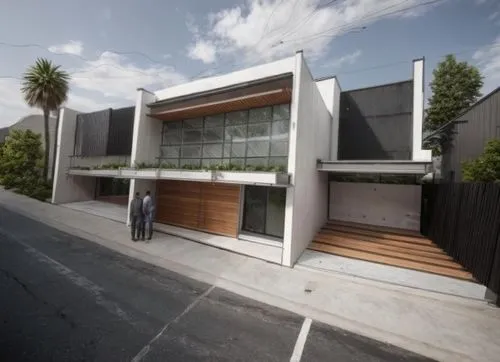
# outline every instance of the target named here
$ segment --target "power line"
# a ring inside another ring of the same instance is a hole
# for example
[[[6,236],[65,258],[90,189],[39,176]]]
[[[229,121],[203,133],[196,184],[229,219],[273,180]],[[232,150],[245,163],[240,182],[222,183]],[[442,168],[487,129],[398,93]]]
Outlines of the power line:
[[[282,4],[283,0],[277,0],[273,9],[270,15],[267,20],[263,31],[259,39],[254,44],[249,47],[249,50],[257,48],[265,36],[271,19],[278,7]],[[213,70],[219,69],[224,66],[230,63],[230,60],[214,67],[206,69],[198,73],[190,79],[192,80],[200,78],[207,72]],[[295,0],[290,16],[292,15],[297,3],[300,0]],[[266,35],[268,35],[272,33],[278,29],[274,29]],[[230,67],[234,67],[238,63],[233,63]],[[272,48],[272,44],[271,46],[268,48]]]
[[[354,69],[354,70],[336,73],[337,75],[342,74],[352,74],[389,67],[404,64],[408,64],[414,61],[411,59],[406,59],[393,62],[381,64],[369,67],[363,68]],[[426,56],[426,59],[435,59],[444,57],[447,55],[459,55],[470,52],[474,51],[483,50],[491,50],[499,48],[500,50],[500,43],[496,43],[489,46],[484,46],[472,48],[463,49],[456,52],[451,52],[443,53],[439,55],[431,56]],[[22,80],[22,77],[10,76],[0,76],[0,79],[9,79]],[[109,77],[106,79],[122,79],[128,77]],[[77,77],[75,78],[88,79],[93,79],[93,77]]]
[[[384,12],[392,8],[397,7],[401,5],[405,2],[407,2],[410,0],[405,0],[403,1],[373,12],[369,13],[355,21],[365,21],[363,22],[371,21],[375,21],[379,18],[385,17],[405,12],[421,7],[430,6],[445,0],[432,0],[401,9],[398,9],[391,12],[385,13]],[[363,31],[366,27],[355,26],[347,24],[335,27],[334,27],[321,31],[317,33],[306,36],[289,40],[283,40],[276,44],[275,46],[283,44],[288,43],[307,40],[311,41],[317,38],[322,37],[332,37],[342,32],[353,30],[361,28]],[[326,34],[332,32],[332,34]]]
[[[90,62],[95,60],[87,58],[79,54],[64,52],[58,52],[49,49],[51,48],[36,43],[16,44],[4,42],[0,42],[0,46],[5,46],[17,48],[38,48],[53,54],[55,55],[68,56],[74,57],[84,61]],[[104,52],[111,53],[118,55],[137,55],[142,57],[153,63],[165,66],[164,62],[156,60],[148,55],[142,52],[134,50],[123,51],[117,50],[107,50]]]
[[[399,65],[412,63],[413,59],[409,60],[402,60],[394,62],[382,64],[370,67],[354,69],[355,70],[336,73],[336,75],[343,74],[343,75],[350,74],[354,74],[363,72],[371,70],[375,70]],[[480,47],[464,49],[457,52],[451,52],[445,53],[438,55],[425,57],[426,60],[433,59],[439,59],[444,57],[448,55],[455,55],[455,56],[474,51],[477,51],[482,49],[487,48],[486,50],[490,50],[500,48],[500,42],[486,47]]]
[[[306,24],[310,19],[320,8],[322,9],[332,4],[339,0],[332,0],[327,3],[323,5],[320,4],[317,6],[297,24],[291,29],[282,34],[282,38],[286,37],[288,35],[294,34],[298,29],[301,26]]]
[[[68,72],[72,75],[84,73],[94,69],[106,67],[115,69],[121,71],[131,72],[150,77],[155,76],[161,77],[164,73],[161,69],[157,72],[146,72],[139,69],[121,66],[115,64],[103,63]],[[52,50],[48,47],[35,43],[15,44],[4,42],[0,42],[0,46],[4,46],[16,48],[38,48],[55,55],[61,55],[74,57],[89,63],[95,63],[99,59],[90,59],[79,54],[63,52],[57,52]],[[148,60],[152,63],[155,63],[169,69],[175,70],[176,68],[170,65],[167,65],[160,61],[154,59],[148,55],[142,52],[134,50],[123,51],[119,50],[107,50],[107,52],[119,55],[138,55]],[[210,71],[218,69],[228,65],[233,60],[230,60],[214,67],[205,69],[191,77],[190,80],[196,79]],[[319,5],[310,13],[301,21],[307,21],[316,12],[320,9],[323,9],[338,0],[332,0],[323,5]],[[320,34],[336,30],[332,27],[315,35],[311,35],[307,37],[296,39],[294,41],[322,36],[329,37],[333,35],[322,35]],[[277,2],[266,23],[265,30],[267,30],[271,18],[274,13],[283,0]],[[368,14],[365,18],[390,8],[391,7],[387,7],[378,11]],[[434,0],[421,4],[417,6],[427,5],[443,0]],[[240,60],[230,65],[231,68],[242,63]],[[249,48],[250,50],[258,46],[260,42],[260,40]],[[292,42],[292,40],[279,42],[281,44],[287,42]],[[118,78],[124,78],[123,77],[108,77],[109,79]],[[356,28],[351,27],[349,30],[356,31]],[[275,47],[276,43],[270,46],[270,48]],[[298,29],[300,23],[294,27]],[[264,31],[261,39],[266,35]],[[294,4],[294,10],[298,0]],[[362,31],[365,28],[357,28]],[[344,30],[349,27],[344,26]],[[341,26],[338,30],[342,30]],[[400,5],[401,3],[392,6]],[[404,11],[411,9],[407,8]]]

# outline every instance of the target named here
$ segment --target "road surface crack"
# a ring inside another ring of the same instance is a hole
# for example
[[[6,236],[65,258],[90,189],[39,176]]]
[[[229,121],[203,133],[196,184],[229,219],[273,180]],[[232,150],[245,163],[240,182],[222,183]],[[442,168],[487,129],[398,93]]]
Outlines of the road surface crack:
[[[46,304],[48,303],[44,301],[39,298],[36,294],[32,292],[30,288],[23,282],[10,272],[4,269],[0,268],[0,272],[1,272],[8,278],[14,281],[19,285],[20,285],[23,290],[34,299],[38,301],[42,301],[45,305]]]
[[[64,313],[64,309],[66,309],[67,305],[60,307],[51,304],[38,296],[29,288],[27,284],[22,281],[16,276],[7,270],[0,268],[0,272],[10,279],[17,283],[23,290],[35,300],[42,303],[42,304],[50,307],[55,310],[54,315],[58,318],[69,324],[69,326],[73,329],[77,327],[76,323]]]

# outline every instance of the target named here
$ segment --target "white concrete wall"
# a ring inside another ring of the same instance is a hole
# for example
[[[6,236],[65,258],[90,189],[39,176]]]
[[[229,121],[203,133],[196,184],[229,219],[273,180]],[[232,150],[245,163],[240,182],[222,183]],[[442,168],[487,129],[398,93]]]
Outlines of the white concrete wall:
[[[134,119],[131,160],[131,167],[140,162],[153,163],[157,162],[157,158],[160,154],[161,135],[162,127],[162,121],[146,116],[149,110],[146,105],[155,101],[156,100],[155,95],[139,88],[137,95]]]
[[[412,147],[412,161],[432,161],[432,150],[422,150],[422,138],[424,115],[424,59],[420,59],[413,62],[413,121],[412,134],[413,138]]]
[[[296,55],[296,59],[291,110],[290,144],[288,169],[291,174],[291,182],[292,186],[287,189],[287,196],[285,216],[285,227],[283,251],[283,265],[292,266],[312,240],[315,234],[327,220],[327,207],[326,203],[328,190],[327,174],[318,172],[316,168],[317,159],[325,159],[329,157],[330,126],[332,117],[300,51]]]
[[[137,163],[143,162],[150,163],[155,163],[160,153],[161,136],[162,126],[162,121],[147,116],[148,110],[147,104],[156,101],[155,95],[139,88],[137,96],[134,121],[132,144],[132,152],[130,161],[130,165],[133,166]],[[153,196],[156,189],[154,180],[131,180],[130,184],[128,208],[130,208],[130,202],[135,197],[135,193],[140,192],[143,197],[146,191],[150,190]],[[129,217],[130,210],[127,211],[127,226],[130,222]]]
[[[329,211],[329,219],[339,220],[359,223],[385,226],[420,231],[421,192],[421,185],[415,185],[381,184],[374,183],[330,182],[330,188]]]
[[[59,124],[57,136],[54,177],[53,182],[52,203],[56,204],[90,200],[94,199],[95,193],[95,178],[91,177],[77,176],[72,176],[67,174],[70,164],[70,160],[69,156],[73,154],[74,148],[74,136],[76,128],[76,121],[77,111],[67,108],[62,108],[59,115]]]
[[[337,79],[333,76],[332,78],[316,81],[316,84],[326,106],[333,119],[330,124],[330,143],[329,160],[338,160],[338,139],[340,107],[340,97],[341,89]]]
[[[247,82],[292,72],[295,65],[295,57],[290,57],[281,60],[249,68],[218,76],[211,77],[193,81],[188,83],[182,84],[157,91],[155,94],[159,101],[175,97],[189,95],[194,93],[203,92]]]

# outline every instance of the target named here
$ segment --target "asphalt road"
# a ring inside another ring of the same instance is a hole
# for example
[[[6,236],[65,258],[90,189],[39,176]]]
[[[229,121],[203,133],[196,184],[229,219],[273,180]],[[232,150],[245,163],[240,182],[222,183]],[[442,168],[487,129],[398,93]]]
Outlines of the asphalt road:
[[[290,361],[296,347],[305,341],[301,361],[424,361],[425,359],[409,352],[312,321],[309,332],[299,337],[305,319],[301,316],[244,298],[228,292],[122,255],[85,240],[64,233],[0,207],[0,361],[259,361]]]

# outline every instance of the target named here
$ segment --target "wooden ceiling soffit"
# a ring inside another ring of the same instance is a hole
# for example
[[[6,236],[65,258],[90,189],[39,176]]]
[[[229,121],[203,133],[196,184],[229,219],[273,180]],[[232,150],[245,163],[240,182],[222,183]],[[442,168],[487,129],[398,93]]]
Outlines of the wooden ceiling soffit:
[[[225,113],[235,111],[261,107],[280,104],[291,103],[292,88],[285,88],[283,89],[277,89],[228,99],[201,104],[167,110],[156,113],[148,114],[148,116],[165,121],[173,121],[200,117],[215,114]]]

